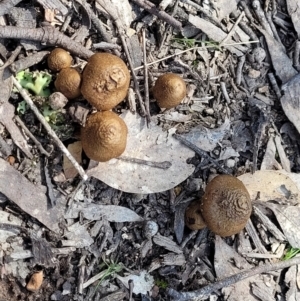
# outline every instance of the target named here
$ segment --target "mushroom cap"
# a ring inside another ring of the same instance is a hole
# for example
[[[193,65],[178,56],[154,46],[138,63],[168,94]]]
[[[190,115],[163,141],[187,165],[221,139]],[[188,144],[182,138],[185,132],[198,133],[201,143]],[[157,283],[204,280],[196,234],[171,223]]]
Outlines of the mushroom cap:
[[[123,60],[116,56],[108,53],[96,53],[90,57],[83,71],[83,74],[81,90],[82,94],[86,100],[98,110],[110,110],[122,101],[126,97],[130,81],[130,75],[127,67]]]
[[[252,206],[249,193],[243,183],[235,177],[228,175],[219,175],[207,184],[206,190],[201,202],[201,212],[207,226],[210,230],[216,234],[224,237],[233,235],[239,233],[245,226],[251,214]]]
[[[64,95],[69,99],[73,99],[80,96],[81,94],[80,88],[81,80],[81,76],[79,72],[76,69],[72,68],[63,68],[58,74],[54,83],[56,89]]]
[[[198,230],[202,229],[206,227],[206,225],[203,218],[201,213],[200,204],[199,200],[198,200],[191,202],[191,203],[187,208],[185,212],[185,222],[186,226],[192,230]]]
[[[93,160],[101,162],[107,161],[113,158],[119,157],[124,151],[126,147],[128,129],[124,121],[118,115],[113,112],[109,111],[96,112],[96,113],[89,116],[85,125],[81,131],[81,137],[82,145],[83,149],[88,157]]]
[[[166,73],[158,78],[153,89],[153,93],[154,97],[157,101],[158,105],[162,108],[167,108],[167,109],[175,107],[183,100],[186,95],[186,85],[183,79],[179,76],[175,74],[171,73]]]
[[[70,67],[72,62],[72,58],[70,54],[68,52],[61,48],[54,48],[56,49],[52,50],[47,59],[48,66],[51,70],[56,71],[60,71],[61,69]]]

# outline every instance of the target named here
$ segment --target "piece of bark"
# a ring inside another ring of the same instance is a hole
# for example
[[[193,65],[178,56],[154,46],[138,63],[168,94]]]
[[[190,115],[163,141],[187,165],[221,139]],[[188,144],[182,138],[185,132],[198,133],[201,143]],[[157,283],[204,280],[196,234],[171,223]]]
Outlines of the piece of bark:
[[[58,223],[62,214],[59,210],[57,206],[50,209],[48,209],[48,203],[46,195],[41,186],[35,185],[30,182],[9,164],[9,163],[2,159],[0,159],[0,190],[9,200],[13,202],[22,209],[22,210],[38,220],[47,227],[51,230],[58,233],[60,229],[59,228]]]
[[[43,270],[40,271],[35,273],[31,276],[31,277],[27,285],[26,284],[26,289],[32,292],[38,291],[41,286],[43,281]]]
[[[174,241],[167,237],[163,236],[158,233],[153,237],[153,242],[158,245],[165,248],[166,249],[172,252],[179,254],[183,252],[182,250]]]

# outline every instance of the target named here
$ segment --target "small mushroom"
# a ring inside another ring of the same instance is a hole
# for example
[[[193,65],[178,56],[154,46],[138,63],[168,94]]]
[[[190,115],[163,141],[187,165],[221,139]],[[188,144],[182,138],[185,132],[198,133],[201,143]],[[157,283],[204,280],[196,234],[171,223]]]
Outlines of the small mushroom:
[[[251,214],[252,206],[249,193],[243,183],[235,177],[228,175],[219,175],[207,184],[206,190],[201,202],[201,209],[202,215],[207,226],[210,230],[216,234],[224,237],[233,235],[239,233],[245,226]]]
[[[155,83],[155,85],[152,90],[154,97],[157,101],[159,107],[168,109],[178,106],[183,99],[186,95],[186,85],[183,79],[179,76],[170,72],[159,77]]]
[[[197,201],[193,201],[187,208],[185,212],[185,222],[186,226],[192,230],[198,230],[202,229],[206,227],[206,225],[202,216],[200,208],[200,204],[199,200],[195,200]]]
[[[85,125],[82,129],[81,134],[82,147],[86,154],[89,158],[96,161],[103,162],[107,161],[113,158],[119,157],[124,151],[126,147],[128,129],[125,123],[118,115],[113,112],[109,111],[104,111],[102,112],[98,112],[89,116]]]
[[[90,57],[83,71],[81,91],[85,99],[98,110],[110,110],[122,101],[126,97],[130,81],[130,75],[127,67],[123,60],[116,56],[108,53],[96,53]]]
[[[81,81],[81,76],[79,72],[76,69],[72,68],[64,68],[59,72],[57,76],[54,84],[57,90],[67,97],[69,99],[73,99],[81,95],[80,87]]]
[[[47,61],[48,65],[49,68],[54,71],[59,71],[62,69],[70,67],[72,62],[72,58],[70,54],[66,51],[64,49],[58,48],[54,48],[56,49],[52,50],[48,57]]]

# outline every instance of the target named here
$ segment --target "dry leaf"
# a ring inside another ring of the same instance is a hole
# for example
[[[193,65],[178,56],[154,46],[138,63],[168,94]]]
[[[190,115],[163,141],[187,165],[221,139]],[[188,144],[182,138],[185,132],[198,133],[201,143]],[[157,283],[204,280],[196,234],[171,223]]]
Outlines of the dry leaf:
[[[43,280],[43,270],[40,271],[35,273],[31,276],[31,277],[29,281],[26,286],[26,289],[33,292],[37,291],[41,287]]]
[[[145,165],[133,163],[115,159],[102,163],[92,161],[88,171],[88,175],[99,179],[108,185],[119,190],[132,193],[151,193],[165,191],[170,189],[182,182],[192,174],[194,170],[194,166],[186,163],[187,159],[194,156],[194,152],[172,137],[170,132],[175,131],[163,132],[162,128],[153,123],[148,128],[145,122],[145,119],[136,114],[135,115],[130,112],[126,112],[120,116],[124,119],[128,128],[127,146],[123,156],[157,162],[169,161],[172,165],[167,169],[161,169]]]
[[[128,283],[129,279],[133,281],[133,293],[136,294],[142,293],[141,294],[147,295],[147,292],[151,291],[151,290],[154,285],[154,278],[144,270],[142,270],[141,272],[140,270],[140,275],[129,275],[125,277],[120,277],[122,276],[116,275],[116,276],[123,284],[125,287],[129,288]]]
[[[215,246],[214,266],[217,277],[221,279],[237,273],[242,271],[240,269],[248,269],[252,266],[232,248],[226,244],[220,236],[216,235]],[[225,299],[229,301],[240,300],[254,301],[258,300],[250,294],[250,283],[259,281],[259,276],[257,275],[238,282],[222,289],[222,293],[226,296]]]
[[[138,215],[132,210],[125,207],[113,205],[106,205],[90,204],[78,202],[78,203],[72,205],[71,209],[65,216],[65,218],[78,218],[80,212],[83,217],[89,220],[98,220],[105,219],[111,222],[138,222],[143,221],[143,218]]]
[[[63,166],[65,177],[66,179],[70,179],[75,177],[78,173],[77,169],[74,166],[68,158],[67,158],[65,154],[63,157]],[[78,163],[81,164],[82,147],[81,142],[82,141],[76,141],[76,142],[69,144],[68,147],[69,152],[70,152]]]
[[[300,208],[295,206],[288,206],[275,204],[268,202],[265,205],[273,211],[280,226],[288,242],[292,247],[296,248],[300,248],[300,218],[299,220],[300,212]]]
[[[267,201],[277,199],[286,200],[291,198],[296,199],[299,194],[300,190],[300,175],[298,174],[285,172],[284,170],[277,171],[271,170],[264,170],[262,171],[257,171],[253,174],[247,173],[238,177],[242,181],[246,187],[249,193],[252,200],[254,200],[259,196],[259,201]]]

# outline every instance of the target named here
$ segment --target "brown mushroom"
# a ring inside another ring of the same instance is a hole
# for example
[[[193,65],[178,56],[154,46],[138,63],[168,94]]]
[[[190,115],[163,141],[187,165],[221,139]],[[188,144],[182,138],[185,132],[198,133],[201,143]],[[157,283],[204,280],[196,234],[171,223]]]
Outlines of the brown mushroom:
[[[159,107],[168,109],[178,106],[183,99],[186,95],[186,85],[183,79],[179,76],[170,72],[159,77],[155,83],[155,85],[152,90],[154,97],[157,101]]]
[[[80,87],[81,81],[81,76],[79,72],[76,69],[72,68],[64,68],[59,72],[57,76],[54,84],[58,92],[60,92],[64,95],[69,99],[73,99],[81,95]]]
[[[186,226],[192,230],[198,230],[202,229],[206,227],[206,225],[202,216],[200,208],[200,203],[197,199],[196,201],[193,201],[187,208],[185,212],[185,222]]]
[[[128,129],[125,123],[118,115],[113,112],[109,111],[101,111],[103,112],[98,112],[89,116],[85,125],[82,129],[81,134],[82,147],[86,154],[89,158],[96,161],[103,162],[107,161],[113,158],[119,157],[124,151],[126,147]]]
[[[72,58],[70,54],[66,51],[64,49],[58,48],[54,48],[56,49],[52,50],[48,57],[47,61],[48,65],[49,68],[54,71],[59,71],[62,69],[70,67],[72,62]]]
[[[207,184],[206,190],[201,202],[201,209],[202,215],[207,226],[214,233],[221,236],[230,236],[239,233],[245,226],[251,214],[252,206],[249,193],[243,183],[235,177],[228,175],[219,175]]]
[[[123,60],[116,56],[108,53],[98,53],[91,56],[83,71],[81,91],[86,100],[98,110],[110,110],[122,101],[126,97],[130,81],[130,75],[127,67]]]

